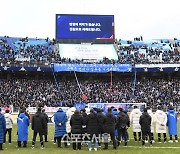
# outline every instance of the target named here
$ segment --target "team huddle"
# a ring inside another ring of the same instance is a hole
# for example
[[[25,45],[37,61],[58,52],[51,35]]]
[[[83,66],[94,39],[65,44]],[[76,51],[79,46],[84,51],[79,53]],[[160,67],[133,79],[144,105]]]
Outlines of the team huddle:
[[[164,143],[168,142],[167,141],[166,129],[167,127],[170,138],[169,142],[173,142],[173,135],[175,138],[175,142],[178,142],[177,129],[177,115],[171,105],[167,114],[163,111],[162,111],[160,105],[155,113],[155,115],[148,107],[144,109],[144,113],[135,105],[129,116],[122,108],[117,109],[113,107],[107,109],[107,112],[105,113],[100,109],[83,109],[79,111],[74,107],[69,108],[67,112],[65,112],[60,108],[54,115],[55,130],[54,135],[54,142],[60,148],[63,141],[65,147],[72,145],[73,150],[81,150],[82,145],[86,144],[90,152],[92,149],[92,145],[94,145],[94,150],[97,151],[99,146],[103,146],[101,145],[104,144],[104,150],[108,149],[109,142],[112,141],[113,149],[116,149],[123,141],[125,146],[127,146],[129,140],[128,127],[132,126],[134,142],[141,141],[143,147],[148,140],[151,146],[154,142],[154,133],[156,132],[158,136],[157,142],[162,143],[161,136],[163,134]],[[31,126],[33,131],[32,148],[35,148],[37,134],[39,134],[41,147],[43,150],[44,146],[44,141],[48,142],[47,136],[48,134],[48,117],[44,110],[38,107],[36,114],[32,118],[32,124]],[[20,148],[23,141],[23,147],[27,147],[28,135],[28,127],[30,123],[30,119],[25,109],[22,109],[19,114],[17,120],[17,147]],[[11,143],[11,139],[12,127],[13,122],[9,110],[6,110],[4,116],[0,111],[0,150],[3,150],[2,146],[6,141],[6,135],[8,132],[9,138],[9,143]]]

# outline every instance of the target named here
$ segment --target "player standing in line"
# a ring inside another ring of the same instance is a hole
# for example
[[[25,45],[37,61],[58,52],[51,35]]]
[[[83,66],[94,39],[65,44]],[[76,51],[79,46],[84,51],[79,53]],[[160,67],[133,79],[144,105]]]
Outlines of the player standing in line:
[[[166,113],[163,111],[162,110],[161,106],[158,106],[158,108],[156,112],[155,113],[156,130],[156,132],[158,135],[158,143],[161,143],[161,134],[163,134],[164,138],[164,143],[168,142],[167,141],[166,132],[167,116]]]
[[[130,122],[132,125],[134,139],[136,142],[141,140],[141,127],[139,123],[139,122],[140,117],[142,114],[140,110],[140,109],[137,108],[137,106],[134,106],[134,109],[131,111],[130,116]],[[137,134],[135,133],[138,133],[138,141],[137,138]]]
[[[178,135],[177,130],[177,123],[178,119],[177,121],[177,115],[174,110],[173,106],[170,106],[170,108],[167,114],[167,122],[168,130],[170,138],[170,141],[168,142],[172,143],[173,142],[172,137],[174,134],[175,138],[175,142],[178,142],[178,138],[177,133]]]

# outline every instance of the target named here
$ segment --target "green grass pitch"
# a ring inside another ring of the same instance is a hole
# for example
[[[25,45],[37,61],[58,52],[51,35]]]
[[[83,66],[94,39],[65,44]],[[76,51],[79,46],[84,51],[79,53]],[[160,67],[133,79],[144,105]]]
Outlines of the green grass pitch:
[[[115,150],[113,150],[112,146],[109,146],[109,150],[102,150],[98,147],[98,151],[88,151],[88,148],[84,146],[83,145],[82,150],[78,151],[73,151],[72,149],[72,145],[67,148],[63,147],[58,149],[56,144],[53,144],[54,130],[54,124],[49,124],[48,127],[48,134],[49,132],[48,138],[49,142],[45,143],[45,148],[43,149],[40,148],[39,136],[37,136],[37,140],[36,142],[35,149],[31,149],[32,133],[31,126],[29,126],[29,135],[27,148],[17,148],[17,134],[16,136],[17,129],[17,125],[15,124],[13,125],[12,138],[12,142],[10,145],[7,141],[3,146],[4,151],[0,151],[0,154],[50,154],[54,154],[58,153],[65,154],[82,154],[91,153],[102,154],[100,153],[107,154],[115,154],[117,153],[126,154],[173,154],[180,153],[180,142],[176,143],[159,143],[155,142],[151,148],[147,142],[145,146],[146,147],[141,147],[141,142],[134,142],[132,134],[132,129],[130,128],[128,129],[130,138],[130,142],[129,140],[128,145],[127,147],[122,146],[124,145],[123,143]],[[157,136],[155,133],[155,141],[157,141]],[[180,124],[178,124],[178,131],[180,128]],[[103,149],[103,143],[102,145],[101,149],[102,147]],[[180,133],[177,135],[180,136]],[[168,135],[168,139],[169,141],[169,137]],[[8,140],[8,135],[7,138]]]

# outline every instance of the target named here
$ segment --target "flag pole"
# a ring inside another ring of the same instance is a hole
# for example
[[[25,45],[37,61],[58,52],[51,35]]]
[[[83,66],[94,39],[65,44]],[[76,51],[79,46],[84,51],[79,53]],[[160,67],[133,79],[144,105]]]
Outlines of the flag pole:
[[[110,73],[110,90],[112,93],[112,70]]]

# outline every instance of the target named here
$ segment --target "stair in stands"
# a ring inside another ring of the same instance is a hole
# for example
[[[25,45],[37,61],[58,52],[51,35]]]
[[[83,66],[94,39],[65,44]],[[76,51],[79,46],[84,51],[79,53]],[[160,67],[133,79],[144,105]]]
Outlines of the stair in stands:
[[[176,43],[174,39],[169,39],[169,42],[173,45]]]
[[[178,52],[180,52],[180,47],[177,47]]]

